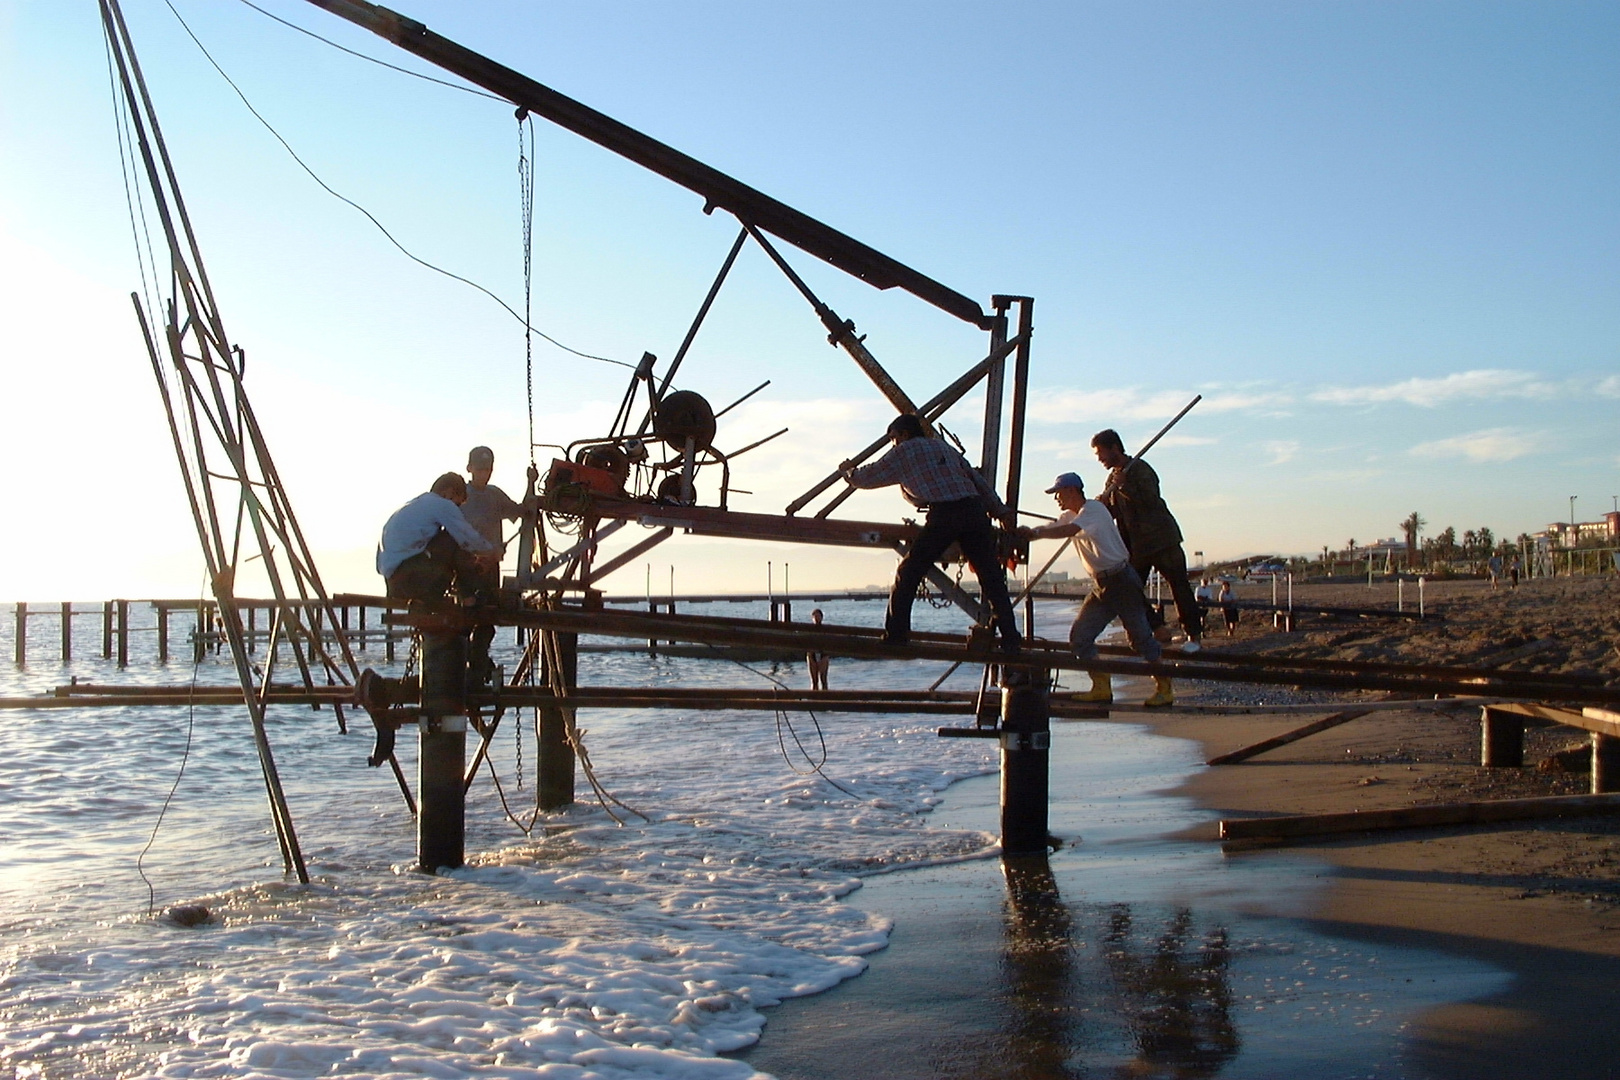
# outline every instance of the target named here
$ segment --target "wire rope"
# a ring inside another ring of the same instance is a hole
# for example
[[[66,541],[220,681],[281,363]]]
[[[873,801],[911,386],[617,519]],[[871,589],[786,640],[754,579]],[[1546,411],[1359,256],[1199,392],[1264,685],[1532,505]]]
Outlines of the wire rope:
[[[820,761],[812,760],[786,710],[777,707],[774,711],[776,719],[779,747],[788,766],[796,775],[817,775],[837,790],[858,801],[861,797],[828,776],[823,769],[829,757],[823,730],[814,711],[809,709],[804,710],[812,721],[820,746]],[[775,677],[733,657],[726,655],[713,643],[705,643],[718,657],[726,660],[773,684],[775,689],[786,691],[792,689]],[[785,740],[782,733],[784,725],[810,768],[808,771],[800,770],[793,762],[786,749]]]
[[[256,120],[269,132],[305,173],[330,195],[359,212],[376,227],[391,244],[409,259],[425,268],[466,285],[485,295],[526,327],[527,332],[541,338],[561,350],[582,358],[628,368],[634,370],[635,364],[585,352],[573,348],[535,328],[507,302],[482,284],[432,263],[409,250],[364,206],[335,190],[303,160],[280,133],[256,108],[237,84],[225,71],[192,30],[170,0],[165,0],[166,5],[213,68],[231,88]]]
[[[308,29],[272,13],[247,0],[239,0],[246,6],[274,21],[343,52],[377,65],[409,76],[476,96],[505,103],[506,99],[478,88],[459,84],[396,65],[342,45]]]
[[[532,278],[534,175],[535,139],[532,119],[526,108],[517,109],[518,165],[524,287],[523,316],[526,332],[524,336],[526,393],[529,457],[531,467],[536,465],[534,450],[535,442],[533,358],[532,322]],[[525,146],[525,129],[527,129],[527,146]]]
[[[149,897],[147,913],[149,918],[155,908],[155,886],[144,870],[144,861],[156,840],[158,833],[185,774],[192,746],[195,726],[195,693],[202,656],[200,650],[193,650],[194,664],[188,694],[188,712],[186,738],[180,765],[174,780],[163,802],[146,843],[136,860],[137,873],[148,887]],[[199,611],[203,601],[201,594],[199,600]],[[204,583],[203,594],[207,593]]]
[[[144,299],[154,320],[160,316],[160,280],[155,261],[155,252],[139,184],[131,185],[130,174],[135,168],[135,141],[129,126],[128,104],[117,85],[111,41],[104,31],[104,46],[106,51],[116,139],[119,152],[121,176]]]

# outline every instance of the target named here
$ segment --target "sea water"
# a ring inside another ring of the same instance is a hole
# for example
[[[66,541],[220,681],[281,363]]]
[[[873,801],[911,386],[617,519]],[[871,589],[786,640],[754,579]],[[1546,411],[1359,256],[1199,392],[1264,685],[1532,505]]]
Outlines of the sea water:
[[[589,710],[578,721],[599,781],[621,805],[596,803],[582,777],[577,807],[533,817],[534,718],[507,716],[468,800],[467,868],[431,878],[411,871],[415,828],[388,769],[367,769],[371,725],[352,713],[350,735],[338,735],[333,712],[283,706],[270,710],[269,731],[313,883],[302,887],[284,877],[245,711],[239,707],[0,710],[0,1068],[18,1077],[114,1076],[215,1077],[415,1076],[744,1078],[760,1075],[750,1062],[720,1055],[755,1043],[775,1003],[823,991],[861,973],[895,928],[888,912],[849,901],[864,879],[983,858],[995,850],[989,820],[936,821],[932,813],[955,782],[995,770],[994,742],[937,738],[941,717],[735,713],[694,710]],[[1103,853],[1110,822],[1156,822],[1177,801],[1158,793],[1195,765],[1174,743],[1122,725],[1084,725],[1063,734],[1088,741],[1086,759],[1116,794],[1079,825]],[[755,664],[583,652],[582,685],[805,687],[803,664]],[[235,673],[226,656],[156,665],[154,639],[137,634],[127,670],[93,659],[5,671],[0,694],[37,693],[67,681],[230,685]],[[944,664],[833,661],[833,688],[922,689],[942,674]],[[829,623],[879,623],[880,603],[825,603]],[[1178,861],[1209,875],[1209,858],[1170,848],[1145,860],[1173,881]],[[176,903],[203,903],[213,918],[190,929],[155,916]],[[918,605],[917,628],[960,630],[960,615]],[[401,764],[414,779],[414,740],[407,729],[398,742]],[[1381,1001],[1391,1014],[1416,1007],[1392,988]],[[763,606],[726,605],[708,611],[761,618]],[[495,658],[511,666],[516,646],[504,631]],[[83,657],[96,647],[87,619],[75,647]],[[392,674],[375,646],[360,659]],[[1043,604],[1042,621],[1063,622],[1067,613]],[[977,673],[962,670],[949,686],[972,687]]]

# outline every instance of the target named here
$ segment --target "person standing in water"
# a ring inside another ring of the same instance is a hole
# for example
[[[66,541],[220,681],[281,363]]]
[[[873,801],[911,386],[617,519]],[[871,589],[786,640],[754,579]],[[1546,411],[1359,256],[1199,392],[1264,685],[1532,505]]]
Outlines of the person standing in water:
[[[828,682],[828,674],[830,667],[830,657],[828,653],[811,651],[807,653],[807,663],[813,690],[825,691],[829,689]],[[818,628],[822,625],[824,615],[822,610],[818,608],[811,612],[812,623]]]

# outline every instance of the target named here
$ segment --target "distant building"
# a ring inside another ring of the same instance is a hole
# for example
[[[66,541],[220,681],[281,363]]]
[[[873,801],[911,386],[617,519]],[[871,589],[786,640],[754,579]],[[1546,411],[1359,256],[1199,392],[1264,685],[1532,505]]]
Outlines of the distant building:
[[[1539,544],[1548,548],[1569,549],[1585,546],[1592,547],[1612,546],[1620,542],[1620,513],[1608,512],[1598,521],[1576,523],[1562,522],[1549,523],[1547,529],[1533,537]]]
[[[1407,549],[1405,541],[1399,538],[1388,538],[1379,540],[1369,544],[1358,546],[1352,556],[1356,560],[1364,559],[1370,556],[1374,558],[1387,560],[1404,556]]]

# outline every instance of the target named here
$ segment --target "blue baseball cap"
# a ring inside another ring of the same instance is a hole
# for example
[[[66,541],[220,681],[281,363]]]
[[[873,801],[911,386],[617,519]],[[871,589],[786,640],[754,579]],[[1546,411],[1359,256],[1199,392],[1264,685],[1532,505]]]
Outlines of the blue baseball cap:
[[[1046,489],[1046,493],[1052,494],[1063,488],[1071,488],[1083,491],[1085,486],[1079,474],[1072,472],[1066,472],[1059,475],[1052,486]]]

